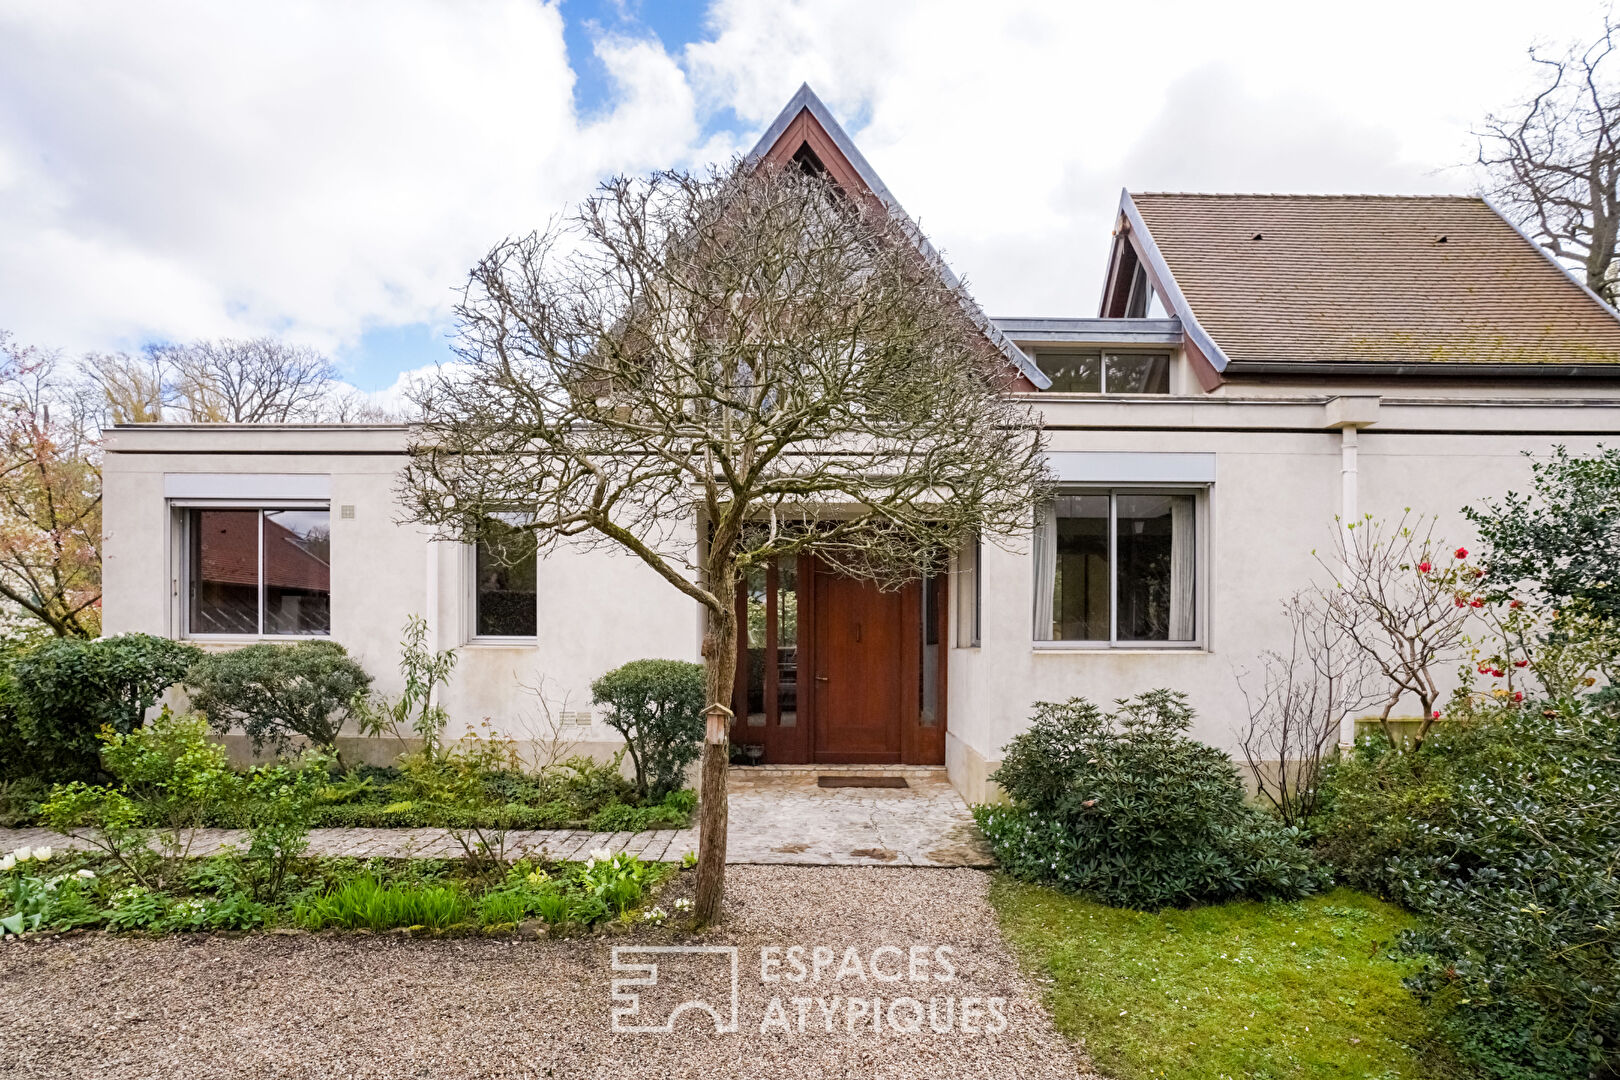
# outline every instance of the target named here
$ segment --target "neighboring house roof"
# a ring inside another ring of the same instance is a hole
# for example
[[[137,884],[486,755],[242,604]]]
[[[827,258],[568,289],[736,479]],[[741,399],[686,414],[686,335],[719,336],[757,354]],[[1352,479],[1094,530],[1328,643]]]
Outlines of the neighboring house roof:
[[[948,285],[957,291],[972,318],[990,340],[1035,387],[1045,390],[1052,382],[1039,367],[997,328],[930,244],[823,103],[806,82],[799,89],[748,154],[749,160],[763,158],[785,163],[807,151],[842,187],[863,189],[887,207],[902,220],[925,255],[938,261]]]
[[[1620,317],[1481,198],[1446,196],[1328,196],[1129,193],[1122,195],[1121,218],[1162,299],[1216,370],[1309,370],[1348,365],[1406,365],[1579,366],[1620,364]]]
[[[210,583],[257,586],[259,578],[259,513],[255,511],[223,510],[199,512],[200,580]],[[312,550],[312,543],[268,517],[264,521],[264,542],[265,584],[270,588],[324,592],[330,589],[330,570],[323,551]]]

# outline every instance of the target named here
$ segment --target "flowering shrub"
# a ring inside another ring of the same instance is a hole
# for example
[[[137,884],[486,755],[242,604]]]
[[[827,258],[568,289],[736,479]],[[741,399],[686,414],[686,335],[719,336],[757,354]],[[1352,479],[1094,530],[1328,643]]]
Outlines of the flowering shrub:
[[[1159,689],[1119,703],[1116,713],[1106,714],[1084,698],[1062,703],[1038,703],[1031,729],[1011,740],[995,778],[1012,802],[1011,806],[978,806],[974,813],[1004,870],[1016,877],[1092,894],[1107,903],[1144,909],[1238,898],[1296,898],[1325,885],[1329,877],[1300,844],[1298,832],[1248,804],[1232,763],[1222,752],[1185,736],[1194,715],[1181,694]]]

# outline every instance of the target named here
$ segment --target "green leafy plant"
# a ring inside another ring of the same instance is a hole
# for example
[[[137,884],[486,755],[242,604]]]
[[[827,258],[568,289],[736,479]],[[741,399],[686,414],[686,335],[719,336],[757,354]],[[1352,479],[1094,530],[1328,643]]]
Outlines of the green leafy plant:
[[[326,777],[323,763],[318,759],[297,769],[280,765],[252,770],[246,779],[242,810],[249,832],[249,844],[242,856],[254,901],[274,900],[281,895],[293,863],[308,849],[308,835]]]
[[[592,850],[586,862],[578,869],[577,881],[585,898],[599,902],[608,913],[620,914],[639,903],[655,880],[658,872],[656,865],[644,862],[634,855],[623,852],[614,853],[607,849]]]
[[[1238,898],[1295,898],[1323,888],[1330,876],[1300,844],[1300,834],[1247,803],[1232,762],[1221,752],[1185,736],[1194,716],[1183,694],[1158,689],[1119,703],[1110,715],[1084,699],[1038,704],[1032,726],[1009,743],[996,779],[1012,804],[976,807],[975,814],[1003,869],[1014,877],[1088,893],[1111,904],[1149,909]]]
[[[642,798],[656,800],[683,786],[686,770],[700,756],[704,731],[705,684],[702,665],[680,660],[634,660],[601,676],[592,685],[592,703],[607,706],[603,719],[624,737],[634,770],[636,790]]]
[[[377,877],[368,874],[348,881],[319,897],[295,907],[294,918],[300,925],[316,930],[330,927],[379,930],[418,926],[441,929],[466,920],[472,911],[472,902],[463,890],[455,884],[383,884]]]
[[[1522,703],[1490,694],[1456,716],[1418,754],[1396,755],[1369,744],[1329,772],[1323,814],[1313,824],[1325,854],[1349,881],[1386,895],[1425,917],[1424,926],[1405,938],[1404,949],[1424,962],[1411,984],[1423,997],[1442,1006],[1449,1027],[1481,1073],[1504,1080],[1540,1080],[1620,1069],[1620,890],[1615,875],[1620,849],[1620,721],[1590,697]]]
[[[26,769],[50,779],[95,779],[100,773],[101,732],[106,728],[123,735],[137,729],[165,691],[176,683],[202,654],[195,646],[143,634],[127,634],[104,639],[50,638],[20,652],[0,677],[0,712],[10,719],[0,720],[0,735],[6,727],[12,732],[0,757],[10,759],[1,769]]]
[[[374,693],[362,696],[356,700],[356,713],[362,733],[374,736],[387,734],[403,741],[407,731],[420,740],[422,751],[435,758],[439,754],[448,713],[435,698],[435,693],[447,683],[457,661],[456,650],[431,651],[427,646],[428,622],[423,616],[411,615],[407,620],[401,647],[400,670],[404,687],[397,699]]]
[[[259,643],[201,658],[184,677],[193,707],[205,714],[216,731],[224,732],[238,725],[258,750],[267,744],[283,755],[298,739],[337,757],[336,740],[343,723],[373,681],[337,642],[317,640],[286,644]]]

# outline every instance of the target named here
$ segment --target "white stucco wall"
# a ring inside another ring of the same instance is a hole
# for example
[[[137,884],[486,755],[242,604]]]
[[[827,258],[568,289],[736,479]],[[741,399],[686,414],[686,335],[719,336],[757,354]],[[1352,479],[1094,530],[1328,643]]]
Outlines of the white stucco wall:
[[[700,635],[696,607],[632,556],[562,547],[541,560],[538,574],[539,614],[537,639],[521,645],[471,643],[470,551],[460,544],[430,541],[423,529],[402,522],[393,491],[405,441],[403,428],[370,426],[265,428],[152,426],[116,428],[107,438],[104,527],[104,629],[107,634],[135,631],[178,637],[181,629],[178,539],[164,491],[164,474],[325,474],[331,485],[331,633],[376,677],[378,690],[398,691],[398,643],[405,621],[412,613],[428,616],[436,648],[458,647],[460,659],[443,701],[452,715],[452,735],[487,718],[495,730],[524,742],[550,735],[541,701],[524,687],[541,689],[552,714],[590,712],[589,682],[613,667],[637,658],[699,659]],[[610,728],[572,723],[564,731],[584,752],[609,753],[620,741]],[[344,505],[355,508],[352,520],[340,516]]]
[[[1078,650],[1037,647],[1032,634],[1033,563],[1027,547],[984,547],[980,647],[951,649],[948,756],[958,785],[973,800],[990,793],[984,782],[1006,742],[1026,725],[1032,702],[1082,696],[1101,704],[1159,686],[1186,691],[1199,714],[1194,736],[1231,750],[1246,713],[1233,671],[1253,666],[1260,652],[1285,646],[1289,627],[1281,614],[1282,599],[1326,575],[1311,553],[1330,549],[1334,519],[1341,509],[1341,433],[1322,426],[1328,419],[1322,398],[1266,401],[1203,398],[1154,404],[1066,400],[1044,404],[1053,451],[1198,452],[1216,454],[1216,480],[1207,490],[1206,536],[1201,543],[1203,641],[1197,649]],[[1475,536],[1461,508],[1528,485],[1531,465],[1524,452],[1544,454],[1560,442],[1578,453],[1620,433],[1620,401],[1479,402],[1383,400],[1373,425],[1357,433],[1358,510],[1388,520],[1406,510],[1439,517],[1435,535],[1449,545],[1474,546]]]
[[[398,690],[397,643],[407,615],[428,614],[438,647],[458,646],[462,657],[445,701],[457,726],[488,718],[495,730],[525,741],[547,736],[539,701],[521,688],[542,686],[553,714],[588,711],[590,681],[620,663],[643,656],[698,660],[701,624],[697,607],[632,557],[607,550],[557,549],[539,565],[539,637],[522,646],[470,643],[469,553],[459,544],[431,543],[417,527],[401,523],[393,491],[406,434],[398,427],[249,428],[152,426],[116,429],[108,435],[105,471],[104,625],[108,634],[134,630],[174,636],[179,633],[179,560],[164,491],[165,473],[323,474],[331,484],[333,637],[352,650],[385,691]],[[1341,504],[1341,436],[1324,395],[1242,399],[1218,395],[1144,399],[1039,397],[1053,451],[1214,454],[1217,477],[1200,498],[1201,640],[1197,648],[1092,650],[1036,647],[1032,633],[1033,567],[1026,540],[983,548],[981,646],[949,649],[947,756],[953,779],[970,799],[981,799],[1004,744],[1026,724],[1033,701],[1083,695],[1101,703],[1160,686],[1187,691],[1200,715],[1195,736],[1229,750],[1245,713],[1233,673],[1284,642],[1281,599],[1324,575],[1311,550],[1327,548]],[[1527,451],[1541,455],[1560,442],[1579,452],[1620,438],[1620,400],[1536,395],[1513,398],[1384,397],[1358,436],[1358,509],[1384,518],[1406,509],[1440,516],[1438,534],[1449,544],[1474,544],[1461,508],[1528,483]],[[619,741],[609,728],[565,727],[581,749],[608,754]]]

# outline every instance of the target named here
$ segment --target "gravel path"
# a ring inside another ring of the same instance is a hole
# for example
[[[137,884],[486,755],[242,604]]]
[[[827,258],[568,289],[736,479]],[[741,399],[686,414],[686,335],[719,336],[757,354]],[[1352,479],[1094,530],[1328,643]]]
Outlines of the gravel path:
[[[100,935],[0,946],[0,1076],[141,1078],[444,1077],[723,1077],[1090,1078],[1085,1062],[1056,1032],[999,936],[983,873],[966,869],[740,866],[730,870],[726,921],[700,943],[739,949],[739,1032],[718,1035],[709,1015],[686,1011],[669,1034],[628,1034],[611,1030],[612,947],[676,944],[667,932],[558,941],[305,935],[141,940]],[[664,966],[659,987],[640,987],[644,1017],[665,1015],[692,985],[727,983],[728,958],[722,953],[697,958],[651,955]],[[829,949],[820,982],[762,982],[761,947],[802,945],[811,970],[814,945]],[[952,999],[951,1034],[935,1034],[923,1009],[920,1033],[871,1028],[870,999],[902,1030],[910,1025],[906,996],[936,1003],[935,1022]],[[708,994],[725,1014],[729,1003],[724,986]],[[792,997],[808,998],[802,1033]],[[873,981],[872,968],[903,981]],[[855,977],[848,949],[867,978]],[[671,888],[689,888],[685,874]]]

